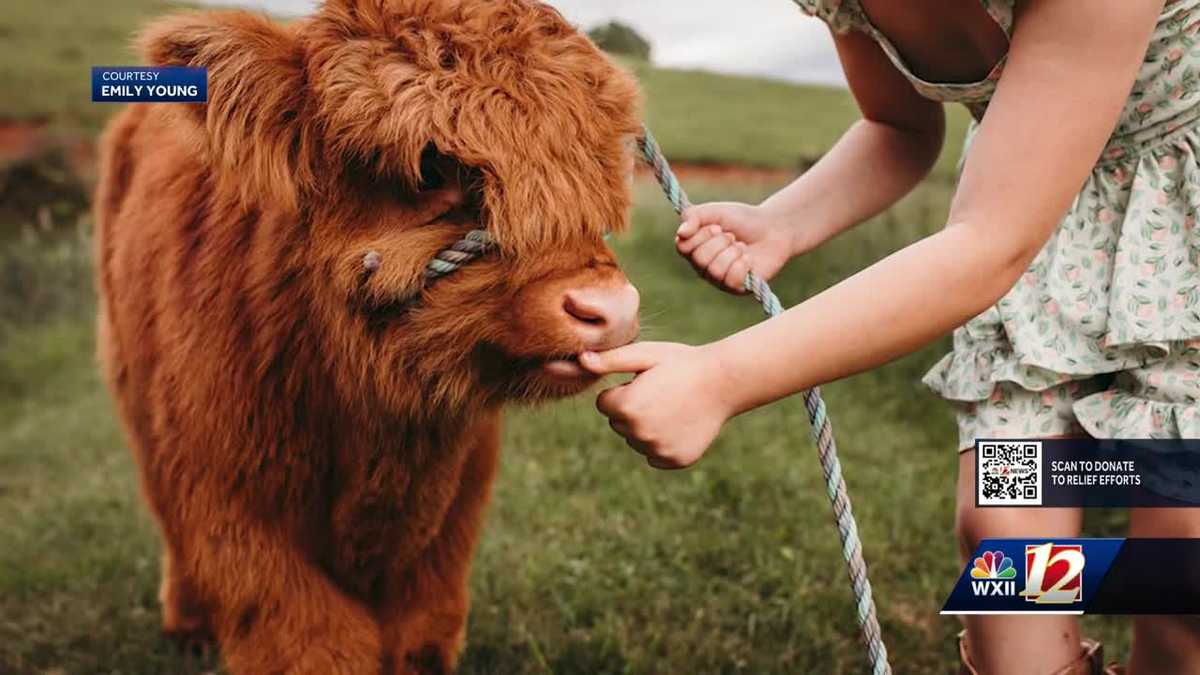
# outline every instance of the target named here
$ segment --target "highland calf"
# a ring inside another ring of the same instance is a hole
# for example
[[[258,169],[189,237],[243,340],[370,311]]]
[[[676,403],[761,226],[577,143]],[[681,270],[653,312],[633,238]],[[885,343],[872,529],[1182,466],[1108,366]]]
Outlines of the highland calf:
[[[96,199],[100,357],[163,538],[161,599],[165,632],[186,638],[215,638],[232,673],[438,673],[452,670],[464,639],[468,569],[496,466],[501,405],[511,400],[536,401],[579,393],[591,383],[572,355],[629,343],[637,334],[637,295],[615,264],[603,236],[627,225],[632,139],[639,130],[636,84],[550,8],[530,0],[329,0],[312,17],[284,25],[244,12],[184,13],[151,25],[140,42],[150,64],[208,67],[209,103],[132,106],[113,121],[104,142],[103,175]],[[472,229],[487,229],[496,249],[452,276],[427,284],[422,273],[428,260]]]

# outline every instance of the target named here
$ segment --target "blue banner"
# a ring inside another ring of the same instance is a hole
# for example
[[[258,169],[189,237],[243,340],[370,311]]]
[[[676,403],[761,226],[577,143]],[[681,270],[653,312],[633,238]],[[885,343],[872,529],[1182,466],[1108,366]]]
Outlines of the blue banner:
[[[1096,593],[1123,544],[1124,539],[987,539],[980,546],[962,574],[942,610],[942,614],[1083,614]]]
[[[987,539],[973,555],[942,609],[942,614],[1039,614],[1043,613],[1092,614],[1200,614],[1200,539]]]
[[[102,103],[118,103],[183,102],[200,103],[207,102],[208,88],[207,69],[190,67],[94,66],[92,70],[92,101]]]

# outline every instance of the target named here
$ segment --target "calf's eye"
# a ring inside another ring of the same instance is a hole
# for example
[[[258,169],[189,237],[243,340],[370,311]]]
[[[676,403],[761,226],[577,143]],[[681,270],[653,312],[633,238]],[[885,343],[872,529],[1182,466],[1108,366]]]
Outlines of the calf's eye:
[[[451,158],[439,153],[431,143],[423,151],[420,164],[421,176],[420,191],[429,191],[445,189],[453,175],[451,172],[457,173],[456,162]]]

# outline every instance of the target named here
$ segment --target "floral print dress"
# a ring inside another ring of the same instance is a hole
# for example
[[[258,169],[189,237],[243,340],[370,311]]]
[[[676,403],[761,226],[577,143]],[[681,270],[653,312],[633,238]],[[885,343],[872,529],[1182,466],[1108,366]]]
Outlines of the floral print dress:
[[[1021,280],[1000,302],[955,332],[954,349],[925,376],[926,384],[959,407],[960,448],[972,447],[976,438],[1019,438],[1086,433],[1102,438],[1200,438],[1200,229],[1196,228],[1200,196],[1200,0],[1175,0],[1165,5],[1136,82],[1111,139],[1071,208]],[[1003,59],[984,81],[966,84],[932,84],[912,74],[891,42],[872,25],[856,0],[795,0],[803,10],[826,21],[836,33],[858,30],[871,36],[920,94],[933,100],[964,103],[977,122],[983,117],[1005,67]],[[981,0],[992,18],[1011,36],[1014,0]]]

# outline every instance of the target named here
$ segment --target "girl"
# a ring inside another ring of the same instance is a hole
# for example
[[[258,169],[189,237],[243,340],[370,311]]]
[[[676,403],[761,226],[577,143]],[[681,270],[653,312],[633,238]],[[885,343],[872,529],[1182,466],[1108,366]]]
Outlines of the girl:
[[[642,343],[609,352],[580,355],[583,365],[595,373],[638,372],[633,382],[603,392],[596,403],[615,429],[657,469],[686,468],[701,457],[728,418],[760,405],[874,367],[919,349],[954,328],[954,350],[924,380],[957,407],[960,439],[957,528],[964,557],[985,537],[1077,537],[1081,510],[974,508],[974,439],[1049,437],[1200,437],[1200,231],[1194,226],[1200,206],[1200,0],[959,0],[797,0],[804,10],[827,21],[862,117],[812,170],[760,205],[706,204],[688,211],[678,232],[677,249],[709,280],[737,292],[749,269],[769,279],[790,259],[889,207],[926,175],[939,153],[944,133],[943,102],[964,102],[976,120],[946,227],[776,318],[707,346]],[[1099,673],[1097,644],[1081,639],[1072,617],[968,617],[961,647],[964,673]],[[1139,675],[1200,672],[1200,625],[1194,617],[1138,617],[1130,672]],[[1200,537],[1200,509],[1133,509],[1130,536]]]

